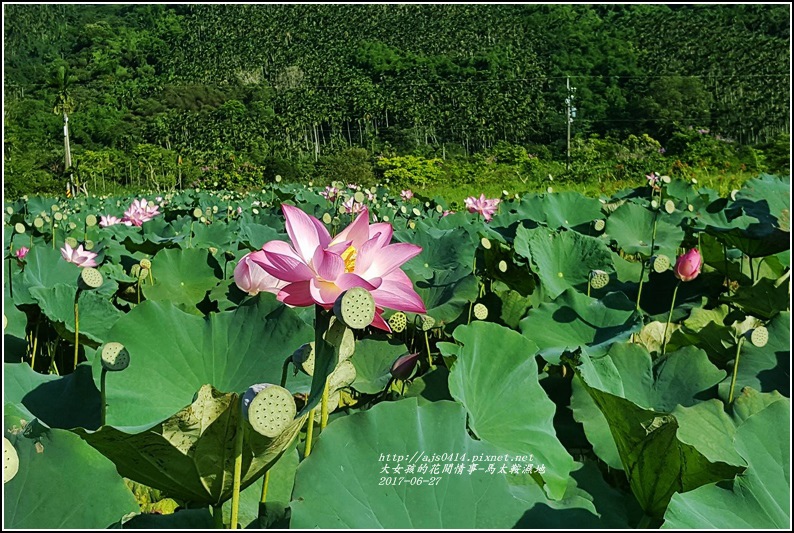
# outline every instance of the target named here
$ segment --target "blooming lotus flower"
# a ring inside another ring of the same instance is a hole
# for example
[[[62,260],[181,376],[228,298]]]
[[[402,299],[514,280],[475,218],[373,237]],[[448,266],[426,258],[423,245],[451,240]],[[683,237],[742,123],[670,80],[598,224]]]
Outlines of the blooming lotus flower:
[[[351,214],[349,213],[356,214],[361,213],[365,206],[360,203],[355,201],[353,197],[347,200],[349,201],[343,202],[342,206],[344,207],[346,213]]]
[[[102,227],[107,227],[122,223],[123,221],[117,217],[110,215],[101,215],[99,225]]]
[[[368,202],[375,202],[377,199],[377,195],[373,192],[367,192],[366,194]]]
[[[659,183],[660,179],[660,176],[656,175],[655,172],[651,172],[650,174],[645,176],[648,181],[648,184],[655,187]]]
[[[145,222],[160,214],[157,206],[153,204],[148,204],[146,199],[140,199],[138,200],[134,200],[129,208],[124,213],[123,223],[129,226],[140,226]]]
[[[79,245],[75,250],[67,243],[65,243],[64,247],[60,249],[62,257],[68,262],[75,264],[79,267],[96,267],[97,265],[95,260],[97,254],[83,249],[83,245]]]
[[[695,279],[700,274],[702,266],[702,257],[697,249],[694,248],[685,254],[678,257],[674,269],[675,276],[682,281],[690,281]]]
[[[333,238],[319,220],[296,207],[284,204],[282,208],[286,219],[286,229],[292,244],[281,241],[269,241],[262,246],[263,256],[252,256],[252,260],[277,279],[287,283],[276,295],[279,300],[290,306],[310,306],[316,304],[330,310],[339,296],[350,288],[361,287],[371,292],[376,304],[376,315],[371,325],[389,331],[389,327],[381,315],[384,308],[425,314],[426,308],[407,275],[399,267],[422,251],[421,247],[405,243],[390,244],[393,232],[392,224],[384,223],[369,224],[369,212],[365,206],[352,223]]]
[[[339,197],[340,191],[338,188],[330,186],[326,186],[324,191],[321,191],[319,194],[327,199],[332,202],[333,202]]]
[[[465,206],[470,213],[478,213],[483,216],[486,222],[491,220],[492,216],[497,211],[497,207],[501,199],[486,199],[483,193],[479,198],[473,197],[469,197],[465,199]]]
[[[442,218],[455,213],[455,211],[451,210],[444,210],[442,213]]]
[[[259,250],[245,255],[238,263],[234,270],[234,280],[237,286],[243,291],[253,296],[262,291],[269,292],[277,294],[287,283],[277,279],[264,270],[261,265],[254,260],[254,258],[259,258],[261,262],[265,260],[263,251]]]
[[[360,190],[360,185],[352,183],[347,184],[347,186],[348,189],[356,191]]]
[[[410,189],[408,190],[401,190],[401,197],[404,201],[408,201],[414,197],[414,193]]]
[[[18,260],[22,260],[27,255],[30,250],[30,249],[24,246],[22,246],[15,252],[15,256],[16,256]]]

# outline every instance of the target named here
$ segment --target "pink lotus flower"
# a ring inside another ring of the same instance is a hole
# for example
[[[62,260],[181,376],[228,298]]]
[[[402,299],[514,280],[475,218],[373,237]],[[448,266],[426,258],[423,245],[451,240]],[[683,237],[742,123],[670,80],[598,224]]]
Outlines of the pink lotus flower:
[[[30,250],[30,249],[24,246],[22,246],[15,252],[15,256],[16,256],[18,260],[22,260],[27,255]]]
[[[101,215],[99,225],[102,227],[107,227],[122,223],[123,221],[117,217],[110,215]]]
[[[455,213],[455,211],[451,210],[443,210],[441,219],[442,218]]]
[[[401,197],[404,201],[408,201],[414,197],[414,193],[410,189],[408,190],[401,190]]]
[[[659,183],[660,179],[660,177],[653,172],[649,173],[651,174],[645,176],[648,181],[648,184],[655,187]]]
[[[375,202],[377,198],[377,195],[373,192],[369,192],[366,194],[368,202]]]
[[[324,191],[320,192],[319,194],[324,197],[329,201],[334,202],[339,196],[340,192],[338,188],[330,186],[326,186]]]
[[[490,221],[494,213],[496,213],[498,204],[500,203],[500,199],[486,199],[484,194],[481,194],[479,199],[473,196],[465,199],[465,203],[467,210],[471,213],[478,213],[483,216],[486,222]]]
[[[363,211],[365,207],[364,205],[360,203],[355,201],[353,197],[352,197],[342,204],[344,208],[346,213],[351,214],[357,214]]]
[[[256,295],[261,291],[277,294],[287,283],[277,279],[264,270],[260,264],[253,259],[257,258],[261,261],[265,261],[265,255],[262,249],[245,255],[238,263],[234,271],[234,279],[237,286],[242,290],[250,295]]]
[[[67,243],[65,243],[64,247],[60,249],[62,257],[68,262],[75,264],[79,267],[96,267],[97,265],[95,260],[97,254],[83,249],[83,244],[79,245],[75,250]]]
[[[148,204],[146,199],[140,199],[138,200],[134,200],[129,208],[124,213],[124,217],[122,221],[125,225],[141,226],[144,222],[148,221],[160,214],[158,208],[155,204]]]
[[[347,184],[347,188],[351,190],[357,191],[361,188],[358,184],[350,183],[351,184]]]
[[[388,223],[369,224],[369,212],[365,207],[357,218],[333,239],[321,221],[286,203],[282,208],[286,219],[286,229],[293,245],[280,241],[270,241],[263,245],[264,257],[251,257],[266,271],[277,279],[287,283],[276,295],[279,300],[290,306],[309,306],[317,304],[329,310],[343,292],[353,287],[361,287],[371,292],[376,304],[376,315],[371,325],[390,332],[389,327],[381,315],[384,308],[425,314],[425,306],[408,277],[399,267],[422,251],[421,247],[405,243],[390,244],[394,228]]]
[[[674,273],[677,278],[684,282],[693,280],[700,274],[702,266],[702,258],[699,252],[695,247],[685,254],[678,257],[674,269]]]

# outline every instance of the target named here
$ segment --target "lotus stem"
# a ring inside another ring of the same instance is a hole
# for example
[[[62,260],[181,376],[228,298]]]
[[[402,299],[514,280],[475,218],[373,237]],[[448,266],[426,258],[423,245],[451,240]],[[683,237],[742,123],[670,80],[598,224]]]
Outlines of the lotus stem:
[[[190,230],[189,237],[189,241],[188,248],[190,248],[192,247],[192,243],[193,227],[194,222],[195,221],[191,220]]]
[[[230,529],[237,530],[238,522],[242,471],[243,449],[244,421],[242,414],[242,398],[240,398],[240,409],[238,412],[238,424],[235,436],[235,447],[234,451],[235,457],[233,476],[233,486],[231,506]]]
[[[75,370],[78,364],[79,352],[79,309],[78,304],[79,292],[79,288],[75,298],[74,310],[75,320],[75,330],[74,353],[74,368]]]
[[[591,289],[591,281],[590,276],[588,276],[587,289],[587,296],[590,297]]]
[[[224,529],[222,509],[222,504],[212,506],[212,514],[213,516],[215,529]]]
[[[737,377],[741,350],[745,336],[741,336],[737,343],[736,353],[733,371],[730,387],[729,393],[728,404],[732,404],[733,400],[736,381]]]
[[[325,386],[323,392],[321,402],[321,420],[320,429],[324,430],[327,425],[328,419],[328,406],[329,388],[330,382],[329,378],[326,378]]]
[[[751,284],[755,284],[755,276],[752,258],[748,254],[748,258],[750,273]]]
[[[263,482],[263,486],[260,501],[260,503],[266,503],[266,499],[268,490],[270,473],[270,472],[269,468],[265,473]]]
[[[100,422],[100,426],[104,426],[106,423],[106,380],[107,370],[103,367],[101,371],[100,386],[100,397],[101,407]]]
[[[427,331],[424,331],[424,336],[425,338],[429,365],[431,369],[434,368],[430,347],[428,333]]]
[[[680,280],[676,285],[673,294],[672,302],[671,307],[665,327],[663,338],[662,352],[662,356],[664,356],[666,352],[667,340],[667,332],[671,321],[676,299],[678,289],[681,283]]]
[[[725,271],[726,281],[725,283],[729,293],[730,293],[730,277],[728,263],[727,251],[727,247],[724,243],[723,245],[724,263],[725,267]]]
[[[9,285],[10,295],[12,299],[13,297],[13,285],[12,264],[13,260],[11,255],[9,255],[8,264],[8,273]],[[9,254],[12,254],[13,246],[13,244],[10,248],[10,250]]]
[[[639,286],[637,298],[636,303],[636,310],[641,313],[641,308],[640,304],[643,285],[644,281],[645,261],[643,261],[642,264],[641,274],[639,282]],[[589,290],[589,283],[588,288]]]
[[[140,304],[140,284],[141,286],[140,276],[137,281],[136,287],[137,299],[137,304]]]
[[[31,369],[35,371],[35,364],[36,356],[38,345],[38,338],[39,327],[40,321],[37,321],[35,330],[34,335],[33,344],[33,348],[31,362]]]
[[[281,387],[286,388],[286,383],[288,376],[288,372],[289,366],[292,360],[292,356],[289,356],[284,362],[282,368],[282,374],[280,384]]]
[[[312,446],[313,429],[314,423],[315,409],[311,409],[308,414],[306,439],[304,453],[304,459],[310,455]]]

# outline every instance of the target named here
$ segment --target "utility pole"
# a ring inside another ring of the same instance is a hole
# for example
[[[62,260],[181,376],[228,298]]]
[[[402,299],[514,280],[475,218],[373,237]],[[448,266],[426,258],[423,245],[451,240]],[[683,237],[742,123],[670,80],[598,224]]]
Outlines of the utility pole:
[[[570,172],[571,160],[571,125],[576,115],[576,109],[573,105],[574,95],[576,88],[570,86],[570,77],[566,76],[566,82],[567,96],[565,101],[566,105],[567,136],[567,157],[566,170]]]

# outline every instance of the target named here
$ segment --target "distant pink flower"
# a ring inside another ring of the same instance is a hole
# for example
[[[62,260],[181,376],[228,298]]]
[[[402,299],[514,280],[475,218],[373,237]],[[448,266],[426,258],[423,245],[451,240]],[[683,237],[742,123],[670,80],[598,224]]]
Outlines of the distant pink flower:
[[[238,206],[236,210],[236,211],[238,215],[242,213],[243,212],[243,208],[240,206]]]
[[[493,199],[486,199],[483,193],[479,198],[473,197],[469,197],[465,199],[465,203],[467,210],[471,213],[478,213],[483,216],[486,222],[490,221],[494,213],[496,213],[500,199],[497,198]]]
[[[357,214],[363,211],[365,207],[364,205],[360,203],[355,201],[353,197],[352,197],[342,204],[344,208],[346,213],[351,214]]]
[[[408,201],[414,197],[414,193],[410,189],[408,190],[402,190],[401,193],[401,197],[404,201]]]
[[[340,192],[338,188],[330,186],[326,186],[324,191],[321,191],[319,194],[327,199],[333,203],[339,196]]]
[[[124,213],[123,223],[128,226],[140,226],[145,222],[150,220],[160,214],[157,205],[148,203],[146,199],[136,199]]]
[[[112,215],[101,215],[99,225],[102,227],[107,227],[122,223],[122,219],[120,219]]]
[[[677,278],[685,282],[693,280],[700,274],[702,266],[702,258],[699,252],[695,247],[685,254],[678,257],[674,269],[674,273]]]
[[[442,213],[442,218],[455,213],[455,211],[451,210],[444,210]]]
[[[290,306],[309,306],[317,304],[329,310],[343,292],[353,287],[361,287],[371,292],[376,304],[376,315],[371,325],[387,331],[391,330],[381,315],[384,308],[416,313],[426,313],[425,305],[414,289],[411,280],[399,267],[422,251],[421,247],[405,243],[390,244],[394,228],[388,223],[369,224],[369,212],[365,207],[352,223],[333,238],[319,220],[296,207],[284,204],[282,208],[286,219],[286,230],[293,244],[275,240],[263,244],[264,256],[250,258],[277,279],[287,283],[276,295],[279,300]]]
[[[377,195],[373,192],[368,192],[367,195],[367,200],[370,202],[375,202],[377,198]]]
[[[69,244],[65,243],[64,247],[60,249],[62,257],[68,262],[75,264],[79,267],[96,267],[97,265],[95,260],[97,254],[83,249],[83,245],[79,245],[75,250]]]
[[[350,183],[351,184],[347,184],[347,188],[351,190],[357,191],[361,188],[358,184]]]
[[[234,281],[239,288],[250,295],[255,295],[262,291],[277,294],[287,283],[277,279],[265,271],[259,263],[253,260],[257,258],[261,261],[265,261],[265,255],[262,249],[245,255],[238,263],[234,271]]]
[[[656,175],[655,172],[651,172],[651,173],[645,176],[647,181],[648,181],[648,184],[654,187],[660,182],[660,176]]]
[[[29,253],[30,249],[24,246],[22,246],[15,252],[15,256],[20,260],[24,259],[24,257]]]

